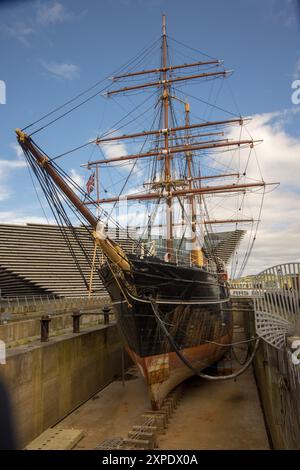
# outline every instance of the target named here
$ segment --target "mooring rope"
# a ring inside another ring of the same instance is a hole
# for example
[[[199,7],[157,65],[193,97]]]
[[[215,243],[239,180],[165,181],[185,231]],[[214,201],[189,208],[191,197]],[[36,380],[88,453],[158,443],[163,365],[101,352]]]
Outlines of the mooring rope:
[[[255,356],[259,344],[260,338],[256,338],[254,348],[250,357],[248,361],[244,364],[242,368],[236,372],[228,375],[220,376],[214,376],[204,373],[199,370],[195,369],[193,366],[180,351],[175,342],[173,337],[171,336],[164,323],[160,317],[156,303],[157,302],[152,298],[150,302],[152,307],[153,312],[157,320],[159,325],[164,332],[170,344],[174,349],[177,355],[186,366],[196,375],[204,379],[209,380],[215,380],[213,381],[224,380],[235,379],[247,370],[251,364]],[[224,345],[225,348],[228,345]]]

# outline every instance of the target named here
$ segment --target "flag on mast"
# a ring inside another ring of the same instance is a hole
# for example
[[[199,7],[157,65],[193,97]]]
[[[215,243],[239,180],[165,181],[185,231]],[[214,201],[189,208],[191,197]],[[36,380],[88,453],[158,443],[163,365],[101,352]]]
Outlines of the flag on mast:
[[[90,195],[93,191],[95,187],[95,172],[93,172],[90,176],[86,184],[86,186],[87,194]]]

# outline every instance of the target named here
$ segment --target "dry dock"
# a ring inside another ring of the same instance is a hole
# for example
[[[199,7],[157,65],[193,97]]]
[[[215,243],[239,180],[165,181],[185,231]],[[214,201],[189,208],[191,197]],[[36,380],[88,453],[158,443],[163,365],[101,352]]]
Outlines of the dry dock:
[[[235,381],[219,382],[210,382],[196,377],[192,378],[186,383],[182,398],[171,418],[165,432],[158,437],[158,449],[269,449],[269,445],[262,411],[252,370],[247,372]],[[115,381],[58,424],[60,428],[74,428],[83,430],[84,436],[74,449],[92,449],[107,439],[126,438],[128,433],[134,424],[138,422],[141,415],[149,406],[147,399],[145,386],[136,369],[132,369],[126,375],[127,379],[124,387],[121,381]]]
[[[231,450],[299,449],[299,369],[290,362],[291,350],[278,351],[262,341],[252,366],[235,380],[211,381],[192,376],[179,391],[168,397],[159,416],[151,414],[146,387],[142,378],[127,356],[122,353],[122,343],[113,319],[105,318],[101,303],[86,306],[86,310],[81,310],[82,315],[79,331],[77,326],[78,301],[65,303],[63,309],[59,300],[46,305],[41,301],[30,314],[23,306],[18,304],[11,320],[0,325],[0,334],[6,345],[6,364],[2,365],[0,371],[10,393],[15,412],[20,448],[69,449],[122,448],[214,450],[220,449]],[[253,314],[252,301],[240,299],[233,302],[236,335],[243,334],[242,324],[251,325]],[[44,310],[53,306],[48,339],[40,336],[44,319]],[[223,375],[228,365],[225,361],[217,366],[217,375]]]

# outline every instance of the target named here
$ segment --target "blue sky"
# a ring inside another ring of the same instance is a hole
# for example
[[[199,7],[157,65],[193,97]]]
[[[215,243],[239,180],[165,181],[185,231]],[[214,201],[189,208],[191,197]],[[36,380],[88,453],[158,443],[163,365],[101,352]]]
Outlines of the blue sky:
[[[18,222],[42,220],[43,214],[39,206],[28,172],[15,145],[14,129],[26,125],[109,74],[133,56],[143,47],[158,39],[161,33],[161,13],[167,14],[168,34],[178,40],[225,61],[226,67],[234,70],[223,103],[229,108],[242,114],[259,116],[257,131],[269,137],[267,148],[272,149],[272,140],[281,148],[281,155],[277,157],[267,151],[265,170],[275,181],[280,178],[283,188],[267,209],[269,221],[262,230],[266,240],[261,247],[262,253],[267,244],[274,243],[274,249],[280,249],[278,244],[283,235],[279,234],[276,243],[267,236],[274,227],[281,227],[283,221],[278,212],[283,200],[282,215],[288,217],[284,208],[291,200],[293,209],[287,222],[293,251],[287,255],[291,260],[299,257],[299,247],[293,238],[296,228],[293,221],[300,205],[294,206],[299,193],[299,187],[291,175],[298,171],[297,154],[300,147],[298,106],[291,103],[291,84],[296,78],[300,79],[300,23],[296,0],[214,0],[207,1],[191,0],[85,0],[51,0],[47,1],[0,1],[0,79],[6,82],[6,104],[0,106],[0,222],[14,221]],[[95,136],[98,131],[107,129],[120,115],[120,109],[115,106],[108,112],[106,99],[99,97],[82,108],[37,135],[37,142],[51,155],[56,155]],[[63,161],[63,166],[70,171],[78,170],[79,164],[91,157],[91,150],[87,149]],[[286,176],[281,180],[283,154],[287,159]],[[202,109],[199,105],[195,114],[201,114]]]

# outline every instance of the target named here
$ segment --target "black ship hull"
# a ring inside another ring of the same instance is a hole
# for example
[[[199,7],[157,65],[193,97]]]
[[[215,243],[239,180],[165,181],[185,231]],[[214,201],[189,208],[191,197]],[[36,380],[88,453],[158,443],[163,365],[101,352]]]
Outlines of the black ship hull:
[[[109,265],[102,266],[100,274],[112,300],[115,304],[117,322],[128,352],[139,367],[147,383],[153,408],[159,408],[163,399],[171,389],[194,373],[192,368],[199,370],[203,369],[220,359],[226,350],[226,345],[231,341],[232,321],[228,289],[219,276],[198,267],[186,267],[164,262],[156,258],[147,258],[143,260],[128,254],[132,268],[130,275],[120,277],[110,269]],[[178,350],[193,367],[187,367],[179,356]],[[172,340],[171,342],[162,327],[162,321]],[[154,301],[156,309],[152,308]]]

